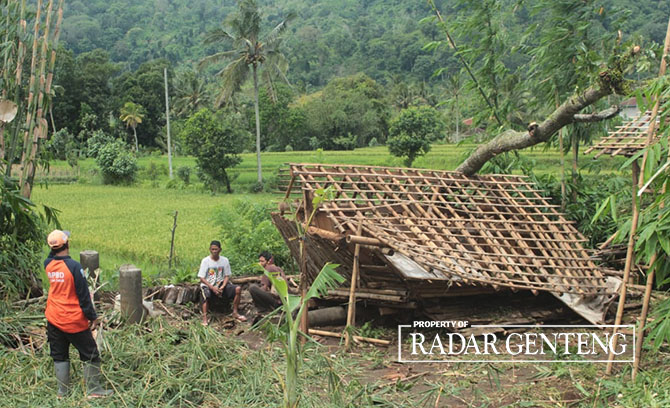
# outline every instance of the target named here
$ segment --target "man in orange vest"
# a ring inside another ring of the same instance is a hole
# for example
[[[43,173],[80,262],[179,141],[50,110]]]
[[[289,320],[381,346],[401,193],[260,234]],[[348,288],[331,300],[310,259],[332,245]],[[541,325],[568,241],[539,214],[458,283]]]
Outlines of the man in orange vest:
[[[44,263],[47,277],[50,283],[45,314],[47,321],[47,335],[50,346],[50,354],[54,361],[59,398],[67,396],[70,385],[69,347],[71,343],[78,351],[84,366],[84,376],[87,387],[87,394],[89,398],[103,397],[111,395],[113,391],[105,389],[100,385],[100,361],[99,352],[91,331],[97,327],[99,322],[89,291],[82,265],[69,257],[69,242],[70,232],[55,230],[48,235],[47,241],[51,251]]]

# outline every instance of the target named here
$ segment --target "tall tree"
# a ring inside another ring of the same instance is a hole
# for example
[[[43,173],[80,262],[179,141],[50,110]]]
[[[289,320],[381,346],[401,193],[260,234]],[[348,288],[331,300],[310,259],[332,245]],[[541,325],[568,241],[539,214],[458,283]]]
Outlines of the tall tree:
[[[141,123],[144,116],[144,110],[142,106],[138,104],[131,102],[126,102],[120,111],[120,119],[126,123],[126,127],[131,127],[133,131],[134,138],[135,144],[135,151],[137,152],[139,147],[138,144],[138,140],[136,130],[137,125]]]
[[[217,191],[222,182],[228,193],[232,193],[229,176],[226,170],[235,166],[241,162],[239,155],[242,149],[244,139],[249,135],[244,128],[238,116],[229,112],[219,117],[205,108],[199,111],[187,120],[182,131],[182,137],[191,153],[195,156],[200,178],[212,191]]]
[[[210,103],[210,97],[205,82],[196,70],[187,70],[177,75],[175,89],[175,94],[174,111],[178,117],[188,117],[202,108],[207,107]]]
[[[280,22],[266,35],[261,37],[261,17],[256,0],[240,0],[237,12],[231,15],[226,21],[228,29],[221,27],[208,33],[205,40],[205,44],[217,44],[232,45],[232,49],[216,53],[206,57],[199,62],[201,67],[225,61],[230,61],[217,75],[221,76],[223,82],[220,94],[216,101],[217,107],[230,101],[232,95],[238,91],[251,73],[253,80],[256,127],[256,138],[257,172],[258,182],[262,183],[260,150],[261,146],[260,137],[259,95],[259,69],[263,66],[267,67],[262,71],[263,79],[272,93],[273,81],[277,76],[288,83],[285,74],[288,68],[288,62],[279,49],[282,40],[281,36],[287,27],[287,22],[293,18],[293,13]]]

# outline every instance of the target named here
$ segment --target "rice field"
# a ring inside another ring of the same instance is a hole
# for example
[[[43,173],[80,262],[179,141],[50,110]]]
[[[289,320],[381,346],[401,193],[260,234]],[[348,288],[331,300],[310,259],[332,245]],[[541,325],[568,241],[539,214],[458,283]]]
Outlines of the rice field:
[[[32,198],[34,202],[58,209],[62,228],[72,231],[72,252],[77,255],[80,250],[93,249],[100,253],[102,267],[117,270],[121,264],[133,263],[150,272],[159,272],[167,269],[174,215],[178,211],[175,235],[175,255],[180,265],[197,269],[200,259],[208,254],[209,241],[220,238],[220,232],[214,222],[216,211],[239,195],[214,195],[193,191],[171,190],[167,189],[76,184],[35,187]],[[269,193],[255,196],[260,200],[270,199]]]

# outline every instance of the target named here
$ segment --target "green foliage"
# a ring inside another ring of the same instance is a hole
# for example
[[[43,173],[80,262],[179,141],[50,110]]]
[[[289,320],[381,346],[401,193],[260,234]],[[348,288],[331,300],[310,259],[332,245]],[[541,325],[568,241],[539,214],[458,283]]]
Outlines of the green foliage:
[[[652,200],[646,195],[636,198],[639,211],[639,216],[635,244],[636,264],[650,265],[647,273],[655,272],[656,289],[667,289],[670,282],[670,209],[668,203],[670,193],[665,187],[670,181],[670,176],[666,170],[670,159],[668,141],[670,133],[670,82],[667,75],[650,81],[645,88],[638,91],[638,100],[660,100],[659,119],[655,135],[659,140],[629,159],[623,166],[628,167],[643,155],[647,156],[644,167],[640,169],[642,180],[647,189],[655,192]],[[650,325],[652,329],[649,338],[657,349],[665,342],[670,341],[670,301],[665,299],[653,313],[656,317]],[[621,241],[630,237],[632,219],[620,219],[617,239]],[[651,110],[650,106],[641,106],[642,111]]]
[[[134,155],[128,151],[126,146],[121,140],[116,140],[103,145],[99,150],[96,162],[100,169],[105,184],[131,184],[135,179],[138,170],[137,161]]]
[[[73,135],[68,132],[67,128],[63,128],[52,135],[46,147],[47,150],[52,153],[54,158],[60,160],[66,160],[70,156],[78,153],[77,144]]]
[[[284,317],[278,328],[272,326],[266,318],[264,325],[272,340],[280,340],[283,348],[286,361],[286,371],[282,382],[284,394],[283,408],[297,408],[300,398],[298,392],[298,375],[302,358],[302,351],[298,338],[300,321],[310,299],[326,295],[329,289],[334,288],[346,280],[334,270],[340,265],[326,263],[312,283],[304,296],[293,295],[288,292],[288,283],[280,277],[265,271],[265,275],[269,278],[276,290],[282,302],[282,310]]]
[[[168,168],[162,162],[159,166],[152,160],[144,170],[144,176],[149,180],[150,180],[153,187],[158,187],[159,183],[159,178],[168,174]]]
[[[395,118],[391,122],[389,132],[389,139],[387,143],[390,153],[398,157],[405,157],[405,164],[410,168],[416,157],[422,156],[429,152],[431,142],[441,139],[444,128],[444,124],[441,120],[437,111],[433,108],[426,106],[420,107],[410,107],[404,110]]]
[[[621,216],[620,211],[630,207],[630,195],[626,191],[630,184],[630,180],[626,177],[610,175],[594,175],[586,176],[580,175],[577,179],[577,183],[566,182],[566,195],[571,197],[576,189],[577,201],[568,203],[565,209],[567,218],[576,222],[576,227],[588,240],[588,246],[595,249],[598,244],[606,241],[616,230],[617,217]],[[552,176],[546,176],[537,183],[542,188],[548,190],[553,198],[551,202],[560,206],[560,181]],[[610,206],[600,216],[596,216],[600,205],[607,199]]]
[[[211,191],[218,191],[222,183],[227,188],[227,192],[231,194],[230,179],[226,170],[235,166],[241,162],[240,153],[245,139],[248,138],[248,133],[244,130],[238,117],[230,114],[217,118],[209,109],[202,109],[188,120],[185,124],[181,134],[189,151],[195,156],[200,178],[202,179]]]
[[[191,167],[187,166],[179,166],[176,173],[177,173],[178,178],[187,186],[191,184],[190,183]]]
[[[35,272],[41,269],[40,259],[46,235],[46,230],[48,223],[55,222],[55,211],[45,206],[45,217],[35,211],[35,205],[28,199],[22,197],[16,183],[4,176],[0,188],[0,298],[6,301],[10,298],[24,295],[30,290],[35,295],[39,295],[41,290],[41,284]]]
[[[272,95],[266,88],[259,89],[259,108],[262,139],[261,148],[267,151],[287,151],[288,146],[296,150],[307,150],[309,146],[306,128],[306,115],[303,108],[291,105],[294,96],[290,89],[287,85],[279,83],[274,85],[274,91]],[[250,124],[248,128],[254,128],[255,123],[250,123],[256,119],[250,106],[248,116]]]
[[[86,157],[97,158],[100,150],[103,146],[114,141],[115,139],[113,136],[101,130],[96,130],[98,131],[93,131],[91,136],[86,140]]]
[[[335,79],[328,84],[320,94],[314,96],[304,107],[307,117],[307,121],[313,140],[310,144],[313,149],[320,148],[327,150],[350,150],[354,148],[367,146],[372,138],[382,141],[386,140],[390,109],[384,102],[385,98],[383,88],[365,74],[358,74],[348,77]]]
[[[292,258],[280,235],[270,220],[270,214],[274,207],[269,203],[263,203],[255,202],[249,199],[237,199],[220,209],[216,217],[216,225],[220,227],[224,250],[222,253],[230,260],[234,274],[248,274],[254,272],[254,268],[250,265],[258,259],[258,254],[267,250],[273,254],[276,264],[285,268],[292,264]]]
[[[133,118],[139,118],[141,114],[140,122],[135,121],[135,129],[132,124],[125,119],[121,118],[127,125],[136,130],[137,134],[137,140],[140,145],[151,147],[156,146],[155,139],[165,124],[165,108],[164,69],[167,68],[169,81],[172,75],[170,63],[163,59],[155,59],[144,62],[135,72],[125,72],[113,79],[112,83],[114,108],[122,114],[121,108],[129,101],[140,107],[129,110]],[[136,125],[141,122],[141,126]]]

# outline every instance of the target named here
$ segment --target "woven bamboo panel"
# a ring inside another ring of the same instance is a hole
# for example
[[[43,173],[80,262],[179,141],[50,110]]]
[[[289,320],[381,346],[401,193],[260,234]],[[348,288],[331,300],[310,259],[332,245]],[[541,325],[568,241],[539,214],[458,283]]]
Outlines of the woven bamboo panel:
[[[294,190],[285,192],[287,197],[300,191],[304,197],[301,206],[310,207],[314,191],[331,186],[336,192],[334,199],[321,203],[316,213],[329,221],[333,231],[345,235],[355,234],[358,224],[362,225],[363,236],[379,239],[384,246],[413,260],[436,278],[427,282],[452,281],[458,284],[547,291],[560,293],[599,294],[607,292],[604,276],[581,244],[585,239],[526,177],[513,175],[466,176],[461,173],[414,169],[342,165],[306,164],[290,164],[291,185]]]
[[[596,144],[585,151],[585,154],[596,151],[594,158],[597,158],[604,154],[608,154],[612,156],[619,156],[631,157],[647,146],[648,132],[651,116],[651,112],[647,111],[639,117],[616,127],[614,131],[609,132],[607,136],[602,139]]]

